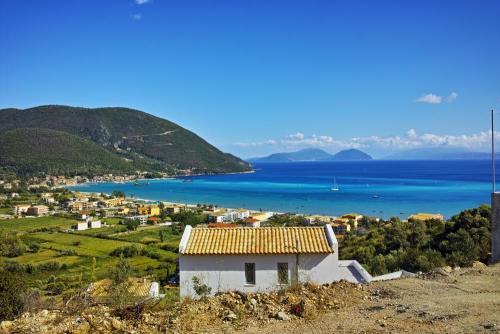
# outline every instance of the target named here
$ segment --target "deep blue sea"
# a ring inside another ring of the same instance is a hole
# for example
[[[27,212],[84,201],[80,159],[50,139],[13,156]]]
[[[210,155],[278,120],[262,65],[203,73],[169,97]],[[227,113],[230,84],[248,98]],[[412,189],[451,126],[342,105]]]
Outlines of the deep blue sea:
[[[256,173],[207,176],[197,176],[166,180],[151,180],[148,185],[136,186],[132,183],[121,184],[107,183],[86,184],[70,188],[74,190],[110,193],[114,190],[124,191],[127,195],[145,199],[195,204],[203,203],[229,207],[241,207],[274,211],[313,214],[339,215],[350,212],[354,212],[386,218],[393,216],[405,218],[413,213],[422,212],[441,213],[448,217],[464,209],[490,202],[491,182],[491,166],[489,161],[368,161],[364,162],[315,162],[293,163],[262,163],[253,165]],[[335,179],[339,188],[336,192],[331,191]]]

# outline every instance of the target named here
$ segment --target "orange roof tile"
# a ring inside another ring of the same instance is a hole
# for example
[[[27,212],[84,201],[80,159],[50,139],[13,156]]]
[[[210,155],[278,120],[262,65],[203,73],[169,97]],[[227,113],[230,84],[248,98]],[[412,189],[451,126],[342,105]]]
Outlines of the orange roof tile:
[[[277,254],[332,253],[334,249],[329,246],[324,227],[264,227],[262,228],[236,228],[228,229],[194,228],[191,232],[187,245],[182,254],[189,255],[227,255],[250,254]]]

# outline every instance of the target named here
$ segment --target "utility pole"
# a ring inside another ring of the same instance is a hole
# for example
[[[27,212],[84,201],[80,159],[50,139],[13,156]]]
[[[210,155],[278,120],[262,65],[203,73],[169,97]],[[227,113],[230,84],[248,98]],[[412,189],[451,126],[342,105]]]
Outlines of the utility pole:
[[[491,113],[491,135],[492,157],[491,155],[492,163],[492,183],[491,206],[491,212],[492,234],[491,246],[492,248],[491,262],[492,264],[500,262],[500,193],[496,193],[496,186],[495,163],[495,143],[494,120],[494,111],[492,108]]]
[[[493,191],[491,192],[495,193],[496,191],[496,182],[495,163],[495,141],[494,122],[494,111],[492,108],[491,113],[491,144],[492,152],[491,156],[492,160],[492,187]]]

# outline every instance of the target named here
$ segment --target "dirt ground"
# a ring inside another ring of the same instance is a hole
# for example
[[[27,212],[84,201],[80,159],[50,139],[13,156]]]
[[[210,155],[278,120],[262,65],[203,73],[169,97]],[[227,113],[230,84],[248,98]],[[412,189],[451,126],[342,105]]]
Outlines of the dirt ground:
[[[322,314],[311,320],[293,320],[285,322],[273,322],[266,325],[255,325],[240,332],[253,334],[280,333],[314,334],[333,333],[491,333],[500,332],[500,265],[492,266],[477,265],[476,267],[454,270],[449,273],[444,270],[424,278],[412,278],[382,282],[377,282],[367,285],[368,295],[352,305]]]
[[[478,261],[472,268],[454,269],[446,267],[420,277],[358,285],[343,281],[322,285],[306,284],[285,290],[262,294],[248,294],[229,292],[201,301],[185,301],[170,311],[166,309],[152,310],[139,313],[135,312],[117,315],[115,310],[100,304],[74,313],[61,310],[46,310],[24,314],[14,321],[0,322],[0,333],[80,333],[126,333],[130,334],[149,333],[210,333],[273,334],[288,333],[299,334],[361,333],[500,333],[500,264],[488,267]]]

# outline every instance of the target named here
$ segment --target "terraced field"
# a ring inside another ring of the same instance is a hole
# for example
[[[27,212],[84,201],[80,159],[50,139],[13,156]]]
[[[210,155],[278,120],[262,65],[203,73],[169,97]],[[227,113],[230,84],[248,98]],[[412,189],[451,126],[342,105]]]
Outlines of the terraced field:
[[[0,221],[0,230],[17,232],[23,242],[27,245],[38,245],[38,251],[28,251],[17,257],[0,257],[0,264],[7,265],[21,265],[23,272],[28,270],[28,281],[37,287],[53,275],[70,285],[76,281],[90,277],[90,271],[96,279],[107,277],[110,269],[117,263],[118,257],[110,255],[115,249],[127,247],[134,245],[139,249],[147,250],[139,255],[127,259],[134,273],[139,276],[151,274],[161,279],[166,277],[168,271],[171,275],[175,267],[177,256],[175,252],[159,248],[166,243],[160,243],[160,230],[164,236],[164,241],[170,245],[167,249],[175,250],[181,235],[173,235],[170,229],[165,227],[149,226],[141,227],[136,231],[123,232],[125,226],[119,225],[75,232],[68,232],[68,228],[76,223],[75,220],[57,217],[44,217],[40,218],[24,218]],[[40,270],[36,269],[55,264],[55,270]],[[108,222],[118,224],[118,221]]]

